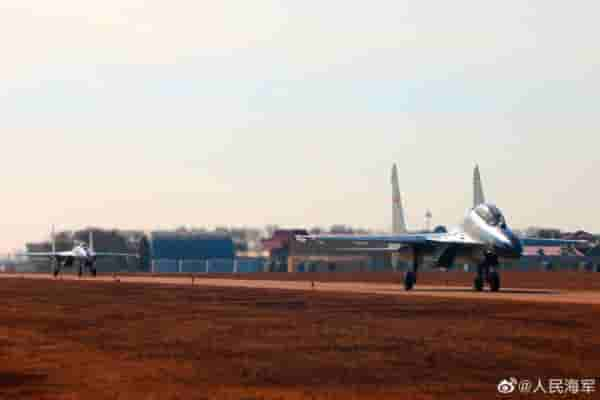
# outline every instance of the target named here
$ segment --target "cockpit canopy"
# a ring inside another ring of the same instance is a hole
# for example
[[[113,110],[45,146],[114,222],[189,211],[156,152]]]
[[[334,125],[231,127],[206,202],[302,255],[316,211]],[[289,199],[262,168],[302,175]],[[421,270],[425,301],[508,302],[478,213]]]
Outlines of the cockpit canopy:
[[[480,217],[488,224],[492,226],[498,226],[502,227],[507,225],[504,217],[502,213],[495,205],[489,204],[481,204],[474,209],[475,213]]]

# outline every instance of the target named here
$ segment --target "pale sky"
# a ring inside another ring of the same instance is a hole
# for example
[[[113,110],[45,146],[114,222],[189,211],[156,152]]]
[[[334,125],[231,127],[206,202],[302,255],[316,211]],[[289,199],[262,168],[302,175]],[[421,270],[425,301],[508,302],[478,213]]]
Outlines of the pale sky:
[[[222,225],[328,226],[337,223],[381,229],[391,228],[390,166],[397,162],[409,227],[422,229],[425,210],[432,209],[434,224],[456,225],[470,204],[472,167],[479,162],[487,198],[500,206],[512,227],[542,226],[600,231],[597,173],[600,168],[600,124],[597,113],[600,90],[599,1],[507,0],[501,2],[410,0],[378,1],[331,0],[271,1],[0,0],[0,133],[2,140],[0,171],[2,194],[0,252],[21,248],[26,241],[46,239],[51,223],[64,230],[90,226],[146,229]]]

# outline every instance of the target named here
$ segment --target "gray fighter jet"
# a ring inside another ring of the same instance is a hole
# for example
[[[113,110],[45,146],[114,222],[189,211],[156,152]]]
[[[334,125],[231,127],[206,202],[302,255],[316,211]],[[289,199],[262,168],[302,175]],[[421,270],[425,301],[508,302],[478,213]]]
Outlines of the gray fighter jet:
[[[301,242],[313,241],[323,244],[327,242],[348,243],[348,248],[335,248],[341,251],[378,253],[385,252],[396,254],[401,259],[412,262],[412,269],[405,274],[404,285],[406,290],[412,290],[417,280],[417,272],[423,261],[425,256],[432,257],[436,265],[448,268],[456,262],[477,264],[477,274],[474,280],[474,289],[481,292],[487,282],[491,291],[498,291],[501,285],[498,267],[503,260],[513,260],[521,257],[525,245],[547,246],[586,245],[582,241],[527,238],[518,238],[509,227],[503,214],[498,207],[485,201],[479,169],[475,166],[474,179],[474,204],[458,227],[443,233],[396,233],[388,235],[298,235],[295,239]],[[406,230],[400,205],[398,203],[395,207],[394,227],[399,230]],[[360,247],[361,242],[366,243],[381,242],[385,247],[373,248]]]
[[[97,272],[95,265],[98,258],[109,257],[138,257],[137,254],[124,253],[96,252],[94,246],[93,233],[89,232],[89,243],[76,241],[72,250],[66,251],[56,251],[56,244],[54,230],[53,226],[51,235],[52,243],[52,252],[33,252],[23,253],[20,255],[31,257],[42,257],[49,258],[52,262],[53,275],[57,276],[63,266],[71,267],[77,263],[78,275],[82,276],[84,268],[87,268],[92,276],[96,276]]]

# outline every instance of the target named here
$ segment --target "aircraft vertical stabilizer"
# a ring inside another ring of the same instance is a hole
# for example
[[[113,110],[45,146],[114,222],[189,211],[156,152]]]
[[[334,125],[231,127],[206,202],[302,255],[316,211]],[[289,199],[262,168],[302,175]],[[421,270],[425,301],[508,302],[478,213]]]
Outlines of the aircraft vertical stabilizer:
[[[473,185],[474,193],[473,191],[474,198],[474,202],[473,207],[476,207],[481,204],[485,203],[485,199],[482,185],[480,173],[478,165],[476,165],[474,170]]]
[[[392,171],[392,179],[391,179],[393,195],[393,234],[400,234],[407,232],[404,213],[400,191],[398,177],[397,168],[394,163]]]

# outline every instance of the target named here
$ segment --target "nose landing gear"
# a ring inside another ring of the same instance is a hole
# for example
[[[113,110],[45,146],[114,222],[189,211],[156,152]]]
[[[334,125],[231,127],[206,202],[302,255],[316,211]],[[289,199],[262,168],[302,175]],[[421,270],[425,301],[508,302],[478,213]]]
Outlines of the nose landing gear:
[[[404,283],[405,289],[406,290],[408,291],[413,289],[414,285],[416,282],[416,273],[412,271],[407,271],[409,272],[406,272]]]
[[[52,273],[55,278],[57,277],[60,272],[61,266],[61,262],[58,260],[54,259],[52,262]]]
[[[492,292],[496,292],[499,291],[500,287],[500,277],[498,272],[494,270],[488,274],[488,283]]]
[[[484,283],[486,283],[490,286],[490,291],[495,292],[499,291],[501,286],[500,278],[499,274],[497,270],[499,263],[497,255],[492,253],[488,253],[482,263],[478,265],[477,272],[477,276],[475,277],[473,286],[475,291],[482,291],[484,287]]]
[[[95,266],[95,259],[91,258],[87,259],[86,259],[83,264],[87,270],[89,270],[90,275],[94,278],[97,274],[97,270]]]

